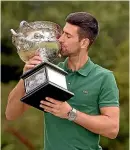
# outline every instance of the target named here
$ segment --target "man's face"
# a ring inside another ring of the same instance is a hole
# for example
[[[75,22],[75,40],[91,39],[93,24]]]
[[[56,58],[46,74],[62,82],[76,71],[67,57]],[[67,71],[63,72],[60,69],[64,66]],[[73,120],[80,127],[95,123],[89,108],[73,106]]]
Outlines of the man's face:
[[[75,56],[79,54],[81,47],[80,48],[80,43],[78,35],[78,28],[80,27],[73,25],[72,25],[68,23],[66,23],[63,29],[63,33],[59,39],[59,41],[61,45],[61,50],[60,52],[62,56]]]

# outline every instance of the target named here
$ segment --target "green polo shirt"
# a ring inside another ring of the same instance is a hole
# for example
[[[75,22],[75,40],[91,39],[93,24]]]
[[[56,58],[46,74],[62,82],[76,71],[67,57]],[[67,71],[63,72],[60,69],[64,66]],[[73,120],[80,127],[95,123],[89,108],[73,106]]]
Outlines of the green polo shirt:
[[[68,58],[63,62],[58,64],[58,66],[62,68],[69,73],[66,77],[67,84],[68,88],[68,90],[74,93],[76,95],[67,101],[71,106],[84,113],[91,115],[100,115],[100,109],[101,107],[112,106],[119,106],[119,96],[118,90],[114,76],[112,72],[106,69],[105,69],[98,65],[93,63],[89,58],[87,62],[82,68],[77,71],[73,71],[67,68],[67,62]],[[55,116],[49,113],[44,113],[44,119],[45,117],[44,125],[45,129],[44,136],[45,134],[44,141],[45,139],[44,146],[44,150],[99,150],[103,149],[99,146],[99,135],[92,132],[73,122]]]

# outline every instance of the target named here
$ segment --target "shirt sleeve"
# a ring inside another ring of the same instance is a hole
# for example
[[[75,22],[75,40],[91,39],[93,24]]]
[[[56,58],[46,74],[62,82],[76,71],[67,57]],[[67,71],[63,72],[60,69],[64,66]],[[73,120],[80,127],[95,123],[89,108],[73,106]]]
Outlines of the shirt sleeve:
[[[112,72],[107,72],[104,77],[101,88],[101,91],[99,95],[99,108],[103,107],[112,106],[117,106],[118,108],[119,104],[119,92],[116,82],[115,78]]]

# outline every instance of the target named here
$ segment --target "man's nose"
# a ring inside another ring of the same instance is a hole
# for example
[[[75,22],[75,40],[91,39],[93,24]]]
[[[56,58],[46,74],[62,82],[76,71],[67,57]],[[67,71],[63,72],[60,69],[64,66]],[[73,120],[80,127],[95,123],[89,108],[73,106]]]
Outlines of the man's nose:
[[[63,40],[63,33],[58,40],[60,43],[63,43],[64,41],[63,42],[64,38]]]

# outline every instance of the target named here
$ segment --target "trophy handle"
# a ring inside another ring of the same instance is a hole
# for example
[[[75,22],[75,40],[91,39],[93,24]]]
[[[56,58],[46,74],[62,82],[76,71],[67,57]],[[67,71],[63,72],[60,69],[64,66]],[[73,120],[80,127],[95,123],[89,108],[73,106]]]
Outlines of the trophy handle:
[[[19,36],[19,34],[18,34],[12,29],[10,29],[10,30],[12,34],[12,35],[17,36]]]

